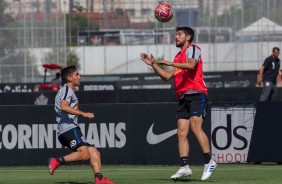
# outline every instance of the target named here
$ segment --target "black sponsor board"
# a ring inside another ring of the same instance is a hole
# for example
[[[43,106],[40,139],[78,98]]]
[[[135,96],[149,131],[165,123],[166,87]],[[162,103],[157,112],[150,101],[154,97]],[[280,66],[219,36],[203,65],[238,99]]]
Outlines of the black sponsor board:
[[[129,90],[107,91],[77,91],[76,93],[79,98],[80,104],[107,103],[126,103],[159,102],[177,102],[174,90],[172,89],[155,89],[147,90],[143,89],[141,90]],[[229,103],[253,103],[259,101],[260,95],[263,88],[240,88],[242,89],[234,88],[223,88],[219,89],[209,89],[208,91],[209,95],[208,96],[209,102],[220,103],[228,102]],[[54,104],[56,92],[36,92],[32,93],[0,93],[0,105],[43,105]],[[282,89],[278,87],[278,91],[276,95],[273,99],[275,101],[282,101]]]
[[[219,88],[251,88],[256,87],[257,79],[257,71],[234,71],[230,72],[204,72],[205,82],[208,89]]]
[[[281,102],[259,102],[257,104],[256,113],[253,131],[247,160],[249,162],[277,162],[282,163],[281,151],[282,152],[281,144],[282,140],[282,133],[281,135],[282,126],[281,122],[282,116],[281,114],[282,110],[282,106]]]
[[[114,91],[118,90],[155,89],[173,89],[173,80],[166,82],[162,80],[159,76],[154,73],[149,73],[145,74],[128,74],[114,75],[92,76],[82,76],[81,84],[78,91]],[[208,88],[243,88],[256,87],[257,71],[234,71],[232,72],[205,72],[205,81]],[[0,84],[0,93],[17,93],[34,92],[35,87],[43,83],[9,83],[7,84]]]
[[[90,143],[95,145],[100,152],[103,164],[179,164],[179,159],[177,145],[176,126],[175,115],[176,103],[137,103],[135,104],[112,104],[82,105],[78,106],[81,110],[95,113],[95,118],[92,120],[80,117],[79,121],[82,131]],[[1,159],[0,166],[27,165],[47,165],[47,161],[48,157],[57,157],[69,153],[69,149],[61,148],[61,144],[57,142],[56,135],[56,125],[54,108],[51,104],[44,106],[0,106],[1,113],[0,136],[0,156],[7,159]],[[202,164],[203,160],[200,148],[194,136],[190,134],[189,138],[191,150],[189,160],[190,164]],[[204,128],[207,133],[210,132],[210,118],[207,117],[204,124]]]
[[[104,103],[128,103],[151,102],[175,102],[177,101],[174,90],[173,79],[167,82],[163,81],[160,77],[155,74],[133,74],[129,75],[94,76],[85,76],[84,83],[82,81],[77,92],[81,104]],[[255,87],[256,85],[256,71],[245,71],[243,72],[209,72],[205,73],[205,80],[208,88],[209,96],[209,101],[218,103],[227,102],[245,102],[249,103],[258,101],[262,88]],[[38,84],[32,83],[27,83],[25,84],[0,84],[0,105],[41,105],[54,104],[55,92],[48,91],[34,92],[31,90]],[[278,93],[274,100],[282,100],[281,88],[278,88]]]
[[[175,95],[174,90],[125,90],[123,91],[77,91],[76,94],[79,99],[79,103],[82,104],[105,103],[128,103],[151,102],[176,102],[176,98]],[[55,100],[56,92],[35,92],[31,93],[4,93],[0,94],[0,105],[45,105],[54,104]]]
[[[136,90],[129,90],[107,91],[77,91],[76,93],[79,99],[80,104],[113,103],[124,103],[167,102],[177,102],[175,94],[174,89],[152,89],[148,90],[144,89],[140,90],[134,89]],[[220,103],[228,102],[229,103],[251,103],[255,102],[259,100],[262,88],[221,88],[216,89],[209,89],[208,91],[209,95],[208,96],[209,102]],[[54,104],[55,100],[56,92],[36,92],[32,93],[0,93],[0,105],[43,105]],[[278,92],[274,99],[276,101],[282,101],[282,89],[278,87]]]
[[[34,91],[34,87],[38,84],[30,83],[9,83],[7,84],[0,84],[0,94],[5,93],[30,93]]]

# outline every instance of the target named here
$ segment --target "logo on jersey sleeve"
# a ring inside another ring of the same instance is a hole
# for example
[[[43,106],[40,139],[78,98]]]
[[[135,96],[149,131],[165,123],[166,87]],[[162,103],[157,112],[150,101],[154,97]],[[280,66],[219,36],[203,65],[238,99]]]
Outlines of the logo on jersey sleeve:
[[[178,73],[182,72],[182,69],[180,68],[176,68],[175,66],[174,71],[174,75],[178,74]]]

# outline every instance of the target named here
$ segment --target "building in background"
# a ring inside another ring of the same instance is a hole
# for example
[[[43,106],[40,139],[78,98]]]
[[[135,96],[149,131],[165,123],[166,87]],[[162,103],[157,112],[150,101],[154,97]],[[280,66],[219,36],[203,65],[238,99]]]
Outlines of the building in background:
[[[265,58],[273,46],[282,47],[281,34],[277,33],[274,37],[269,34],[262,34],[258,25],[252,27],[258,35],[256,39],[242,38],[238,33],[264,17],[275,23],[278,27],[282,25],[281,13],[282,5],[282,0],[168,0],[164,1],[160,0],[0,0],[1,2],[5,1],[8,5],[4,12],[0,12],[1,16],[8,17],[4,19],[1,17],[0,30],[0,82],[22,82],[33,81],[34,78],[42,75],[42,64],[51,62],[65,66],[67,59],[67,49],[74,50],[77,54],[82,74],[90,75],[153,72],[147,68],[140,68],[138,54],[142,50],[149,50],[157,57],[170,59],[176,52],[174,43],[175,31],[175,26],[190,26],[195,28],[195,40],[204,51],[205,71],[257,70],[261,63],[261,58]],[[165,24],[157,22],[154,16],[154,10],[157,5],[163,2],[171,4],[174,12],[173,20]],[[111,53],[118,53],[118,57],[114,55]],[[268,22],[266,27],[271,27]]]
[[[161,0],[58,0],[6,0],[7,3],[9,3],[9,8],[5,11],[15,14],[26,12],[26,13],[35,12],[51,12],[70,13],[74,11],[102,13],[107,12],[116,12],[121,14],[126,13],[130,17],[130,21],[134,23],[147,22],[156,22],[153,14],[152,13],[159,3],[169,3],[172,7],[175,12],[179,14],[191,11],[192,10],[196,12],[200,15],[204,15],[213,16],[222,14],[226,11],[230,10],[231,6],[242,7],[242,0],[233,1],[235,0],[169,0],[165,1]]]

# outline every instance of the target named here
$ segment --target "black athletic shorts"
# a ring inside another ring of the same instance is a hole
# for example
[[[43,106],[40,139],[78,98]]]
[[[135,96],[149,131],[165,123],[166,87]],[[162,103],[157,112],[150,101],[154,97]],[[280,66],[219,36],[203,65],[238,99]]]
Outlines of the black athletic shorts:
[[[201,114],[204,119],[207,114],[208,102],[207,96],[204,94],[199,93],[195,94],[186,94],[183,98],[179,100],[179,103],[176,112],[176,119],[188,119],[193,116],[201,116]]]
[[[87,142],[84,136],[83,136],[81,131],[79,127],[77,127],[68,131],[63,133],[64,134],[59,135],[58,139],[62,145],[67,147],[74,151],[80,147],[83,146],[90,146],[89,142],[88,144]]]

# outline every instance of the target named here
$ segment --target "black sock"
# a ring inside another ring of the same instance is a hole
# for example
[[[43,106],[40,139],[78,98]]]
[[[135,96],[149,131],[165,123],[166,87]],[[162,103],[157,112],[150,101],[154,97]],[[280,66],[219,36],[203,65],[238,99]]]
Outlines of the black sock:
[[[103,177],[102,173],[95,173],[95,179],[97,176],[99,180],[100,178],[100,181]]]
[[[65,163],[65,159],[63,157],[59,157],[55,159],[61,164],[64,164]]]
[[[204,161],[205,164],[208,164],[209,163],[211,159],[211,155],[209,151],[208,153],[203,153]]]
[[[181,165],[181,167],[188,165],[188,157],[180,157]]]

